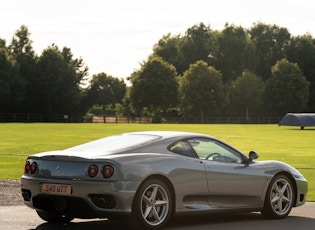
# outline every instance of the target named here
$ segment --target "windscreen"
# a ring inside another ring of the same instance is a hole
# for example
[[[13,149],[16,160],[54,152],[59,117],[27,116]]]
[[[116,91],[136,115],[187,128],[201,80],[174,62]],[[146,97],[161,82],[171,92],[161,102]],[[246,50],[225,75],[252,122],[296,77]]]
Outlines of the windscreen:
[[[106,152],[113,152],[122,151],[122,150],[135,148],[149,143],[154,141],[161,138],[160,137],[160,136],[155,135],[139,134],[122,134],[124,135],[119,135],[111,136],[90,142],[80,145],[68,149],[66,150],[75,151],[80,151],[87,152],[85,151]]]

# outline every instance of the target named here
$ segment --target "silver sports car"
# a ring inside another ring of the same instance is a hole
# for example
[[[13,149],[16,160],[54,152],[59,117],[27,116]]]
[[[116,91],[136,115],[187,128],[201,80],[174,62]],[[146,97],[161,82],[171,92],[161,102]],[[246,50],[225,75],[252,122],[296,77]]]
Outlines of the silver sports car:
[[[256,161],[258,154],[252,150],[247,156],[229,145],[213,137],[201,134],[184,132],[154,131],[150,132],[135,132],[111,136],[67,149],[60,151],[55,151],[36,154],[28,157],[25,164],[24,174],[21,179],[22,194],[26,205],[34,209],[43,220],[50,222],[68,222],[75,218],[115,218],[128,217],[136,221],[144,229],[159,229],[166,225],[174,214],[182,214],[194,212],[224,212],[231,211],[244,212],[259,211],[268,218],[283,218],[287,216],[293,207],[299,206],[305,203],[308,188],[307,180],[294,168],[284,163],[276,161]]]

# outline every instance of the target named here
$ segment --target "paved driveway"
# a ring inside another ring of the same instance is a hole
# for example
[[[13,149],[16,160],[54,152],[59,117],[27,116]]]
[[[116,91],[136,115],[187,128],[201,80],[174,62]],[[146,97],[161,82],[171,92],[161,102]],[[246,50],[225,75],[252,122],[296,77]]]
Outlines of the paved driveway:
[[[287,218],[280,220],[269,220],[265,219],[258,213],[234,214],[216,214],[199,216],[177,217],[164,229],[166,230],[207,230],[211,229],[220,230],[225,230],[229,229],[236,230],[286,230],[290,229],[295,230],[306,230],[315,229],[315,203],[308,202],[304,206],[292,209],[291,214]],[[115,222],[104,220],[92,219],[94,220],[84,220],[76,219],[68,225],[50,224],[46,223],[39,218],[34,210],[30,209],[25,206],[0,206],[0,230],[84,230],[88,229],[99,230],[135,229],[120,222]]]

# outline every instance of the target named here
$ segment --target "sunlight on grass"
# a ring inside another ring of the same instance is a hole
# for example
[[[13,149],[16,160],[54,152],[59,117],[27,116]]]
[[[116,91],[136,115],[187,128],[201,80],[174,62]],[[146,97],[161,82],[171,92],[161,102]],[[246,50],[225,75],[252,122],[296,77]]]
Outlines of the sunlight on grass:
[[[170,124],[93,124],[89,123],[85,124],[49,123],[0,123],[0,178],[17,179],[21,176],[27,155],[33,154],[39,152],[62,149],[110,135],[127,132],[153,130],[166,130],[194,132],[207,134],[218,138],[228,143],[246,154],[251,150],[256,150],[260,155],[259,160],[276,160],[283,161],[299,169],[309,181],[309,189],[308,200],[315,200],[315,144],[314,139],[315,129],[310,129],[300,130],[299,127],[279,127],[276,125],[212,125]]]

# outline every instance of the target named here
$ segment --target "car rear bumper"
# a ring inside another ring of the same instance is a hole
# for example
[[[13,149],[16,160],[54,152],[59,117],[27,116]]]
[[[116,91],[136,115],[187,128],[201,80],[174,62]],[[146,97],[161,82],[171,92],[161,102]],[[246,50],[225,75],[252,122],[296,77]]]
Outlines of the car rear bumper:
[[[135,194],[135,191],[129,190],[122,190],[118,188],[128,188],[119,182],[89,181],[56,180],[52,179],[46,180],[42,178],[38,179],[31,178],[26,176],[22,176],[21,183],[21,190],[25,205],[31,208],[38,210],[70,216],[76,218],[104,218],[113,216],[130,215],[133,198]],[[44,183],[48,183],[51,185],[71,185],[71,194],[59,194],[48,192],[43,192],[42,189]]]

